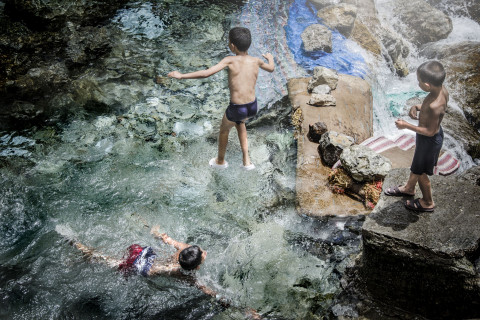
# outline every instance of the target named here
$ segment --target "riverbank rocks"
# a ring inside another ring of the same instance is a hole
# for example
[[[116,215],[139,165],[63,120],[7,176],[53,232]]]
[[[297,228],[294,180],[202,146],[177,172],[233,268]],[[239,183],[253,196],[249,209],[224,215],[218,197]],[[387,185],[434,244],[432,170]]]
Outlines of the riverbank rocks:
[[[339,159],[344,149],[350,146],[354,143],[354,139],[351,137],[334,131],[330,131],[323,134],[319,142],[318,151],[324,162],[330,167],[334,165]]]
[[[480,215],[478,209],[478,198],[480,187],[461,176],[430,176],[436,209],[433,213],[415,213],[406,209],[404,205],[406,197],[390,197],[382,194],[379,202],[371,214],[367,217],[362,229],[363,250],[359,265],[360,285],[368,295],[387,304],[434,319],[463,319],[480,317]],[[383,184],[384,188],[402,184],[409,175],[409,169],[393,169],[387,176]],[[421,195],[417,187],[416,196]]]
[[[413,0],[408,2],[401,0],[394,0],[394,14],[402,24],[396,26],[397,31],[401,33],[404,37],[419,46],[431,42],[435,42],[447,38],[453,28],[451,19],[441,11],[433,7],[424,0]]]
[[[328,53],[332,53],[332,35],[330,30],[326,27],[322,25],[318,24],[314,24],[309,26],[302,32],[301,36],[303,43],[304,49],[306,52],[319,51],[323,51]]]
[[[356,17],[357,11],[356,6],[351,4],[341,3],[342,4],[328,6],[322,9],[317,12],[317,16],[321,19],[323,23],[332,29],[336,29],[341,34],[348,38],[352,32]]]
[[[375,152],[369,148],[361,145],[353,145],[344,149],[339,158],[343,168],[350,174],[353,179],[359,182],[377,181],[383,179],[391,169],[392,165],[389,159]]]
[[[328,85],[332,90],[336,89],[339,77],[337,71],[335,70],[319,66],[314,68],[312,78],[309,80],[307,88],[308,92],[312,92],[315,87],[322,85]]]

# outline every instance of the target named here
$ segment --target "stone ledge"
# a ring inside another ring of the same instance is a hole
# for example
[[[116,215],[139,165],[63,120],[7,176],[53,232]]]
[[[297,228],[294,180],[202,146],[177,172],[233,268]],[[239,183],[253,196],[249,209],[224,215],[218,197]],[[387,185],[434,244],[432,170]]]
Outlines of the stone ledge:
[[[367,217],[362,230],[363,248],[360,271],[361,279],[370,295],[409,311],[435,318],[468,318],[480,316],[480,278],[478,265],[480,256],[480,216],[478,196],[480,192],[480,187],[471,181],[460,176],[432,176],[431,181],[436,208],[433,213],[414,213],[404,208],[405,197],[388,197],[383,194],[373,212]],[[409,169],[394,169],[385,179],[384,188],[401,184],[409,176]],[[417,198],[422,194],[417,190]]]

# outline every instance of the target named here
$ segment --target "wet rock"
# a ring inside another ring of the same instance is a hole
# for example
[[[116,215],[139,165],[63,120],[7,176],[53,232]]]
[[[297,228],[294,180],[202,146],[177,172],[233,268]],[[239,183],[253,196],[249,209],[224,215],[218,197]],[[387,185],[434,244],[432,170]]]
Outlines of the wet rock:
[[[307,136],[309,140],[313,142],[318,143],[321,138],[322,135],[328,131],[327,126],[324,122],[317,122],[312,125],[309,125],[309,130]]]
[[[68,0],[38,1],[21,0],[6,0],[4,9],[6,14],[15,19],[23,22],[30,28],[37,30],[57,30],[63,28],[66,22],[70,21],[80,25],[89,25],[101,23],[111,16],[128,1],[124,0],[116,1],[113,0],[101,1],[77,1],[73,2]]]
[[[364,24],[357,19],[355,22],[351,35],[350,34],[351,39],[358,43],[362,47],[367,50],[377,55],[381,55],[381,47],[379,42],[377,39]]]
[[[465,171],[460,175],[459,174],[459,179],[471,182],[473,184],[480,186],[480,166],[475,166]]]
[[[429,318],[441,319],[464,318],[478,318],[480,314],[480,276],[475,264],[480,255],[478,245],[480,241],[480,214],[478,214],[478,197],[480,187],[458,176],[433,176],[430,178],[436,207],[434,213],[414,213],[404,208],[404,199],[382,195],[379,202],[372,213],[367,217],[362,229],[363,250],[360,268],[361,280],[370,295],[386,303]],[[409,169],[393,169],[387,176],[384,183],[385,187],[402,184],[409,175]]]
[[[394,15],[398,17],[402,24],[401,26],[396,26],[397,30],[407,39],[417,45],[425,44],[431,42],[435,42],[447,38],[453,28],[452,22],[450,18],[438,9],[436,9],[423,0],[414,0],[406,2],[401,0],[396,0],[394,3]]]
[[[310,79],[307,88],[308,92],[312,92],[315,87],[326,84],[333,90],[335,90],[337,85],[338,79],[338,75],[337,71],[327,68],[319,66],[314,68],[312,79]]]
[[[360,182],[367,181],[373,181],[383,179],[391,169],[392,165],[389,159],[375,152],[369,148],[361,145],[353,145],[344,149],[340,156],[340,160],[344,169],[350,174],[353,179]]]
[[[449,87],[452,94],[459,103],[469,121],[477,130],[480,129],[480,43],[471,41],[459,43],[453,45],[431,44],[423,47],[421,53],[429,59],[439,59],[444,65],[447,73],[446,84]]]
[[[340,1],[336,0],[309,0],[310,3],[318,10],[326,7],[332,5],[336,4]]]
[[[354,139],[351,137],[334,131],[330,131],[324,134],[323,134],[319,142],[318,151],[319,154],[325,163],[326,164],[331,167],[340,159],[340,155],[344,149],[350,146],[354,143]]]
[[[356,6],[351,4],[341,3],[341,4],[329,6],[322,9],[317,12],[317,16],[321,19],[323,23],[329,27],[329,28],[338,30],[341,34],[348,38],[352,31],[356,17],[357,11]]]
[[[331,31],[323,25],[318,24],[314,24],[309,26],[302,32],[301,36],[303,43],[304,50],[308,52],[317,51],[322,51],[330,53],[332,52],[332,38]]]
[[[308,102],[309,105],[316,106],[336,106],[336,98],[329,94],[314,94],[316,93],[312,94],[310,99]]]

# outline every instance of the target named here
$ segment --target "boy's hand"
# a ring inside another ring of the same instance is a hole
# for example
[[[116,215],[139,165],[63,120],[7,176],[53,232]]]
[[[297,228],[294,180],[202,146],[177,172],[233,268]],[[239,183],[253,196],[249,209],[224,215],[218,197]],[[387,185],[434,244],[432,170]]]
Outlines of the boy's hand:
[[[418,116],[417,113],[419,110],[419,105],[415,105],[411,107],[409,113],[410,118],[415,119],[413,120],[418,120]]]
[[[269,60],[273,59],[273,55],[269,53],[265,53],[267,54],[262,54],[262,58],[263,57],[268,60],[271,61]]]
[[[177,71],[174,71],[169,73],[168,72],[167,76],[173,78],[180,79],[182,78],[182,74],[181,73]]]
[[[399,129],[403,129],[407,128],[406,123],[407,125],[407,122],[403,120],[399,119],[398,118],[395,122],[397,128]]]
[[[151,234],[155,236],[156,237],[161,237],[160,231],[160,227],[158,225],[154,225],[156,226],[153,226],[151,230]]]

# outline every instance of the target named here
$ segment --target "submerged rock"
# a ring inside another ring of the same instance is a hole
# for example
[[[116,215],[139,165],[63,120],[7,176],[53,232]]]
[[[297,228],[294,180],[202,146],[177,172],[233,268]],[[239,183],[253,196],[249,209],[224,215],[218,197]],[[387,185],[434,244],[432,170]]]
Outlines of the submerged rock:
[[[383,195],[372,213],[367,217],[362,229],[363,250],[360,268],[361,280],[368,294],[383,302],[408,311],[418,313],[428,318],[445,319],[480,318],[480,275],[474,264],[480,257],[479,245],[480,241],[480,214],[478,214],[478,197],[480,186],[458,176],[431,176],[431,182],[436,207],[434,213],[414,213],[404,208],[405,198],[391,197]],[[388,174],[384,183],[384,188],[401,184],[409,175],[409,169],[395,169]]]
[[[332,38],[331,31],[326,27],[322,25],[318,24],[314,24],[309,26],[302,32],[301,37],[303,42],[304,50],[308,52],[317,51],[322,51],[330,53],[332,52]]]

